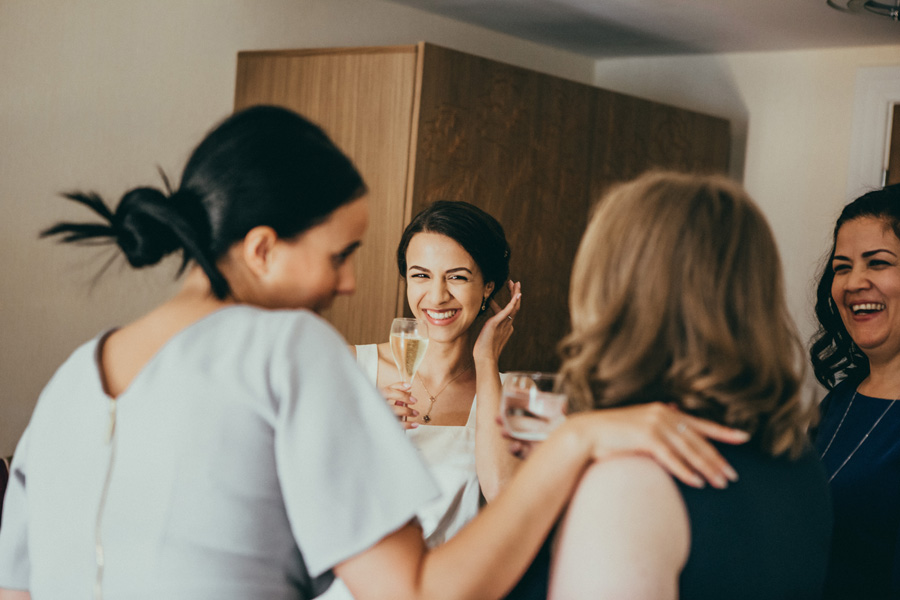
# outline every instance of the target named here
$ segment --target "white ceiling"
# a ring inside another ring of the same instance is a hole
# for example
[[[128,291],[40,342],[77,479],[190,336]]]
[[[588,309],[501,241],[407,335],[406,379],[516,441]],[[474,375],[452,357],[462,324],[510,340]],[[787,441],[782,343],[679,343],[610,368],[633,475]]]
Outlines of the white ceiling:
[[[866,12],[858,13],[841,12],[827,6],[826,0],[390,0],[395,2],[547,45],[594,57],[639,56],[777,50],[892,44],[900,44],[900,22]]]

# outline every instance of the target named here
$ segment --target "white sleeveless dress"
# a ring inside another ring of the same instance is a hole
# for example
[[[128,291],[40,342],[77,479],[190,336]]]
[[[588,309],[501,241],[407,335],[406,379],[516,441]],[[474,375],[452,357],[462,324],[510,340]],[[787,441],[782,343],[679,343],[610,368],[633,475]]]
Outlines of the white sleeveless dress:
[[[430,469],[441,490],[441,497],[419,510],[417,514],[429,547],[439,545],[454,535],[476,515],[481,505],[481,494],[476,472],[475,453],[476,402],[474,398],[465,426],[444,426],[424,425],[405,431]],[[374,384],[377,380],[378,357],[376,344],[356,346],[357,362]]]
[[[476,471],[475,452],[476,398],[474,400],[465,426],[445,426],[421,425],[406,432],[428,467],[441,492],[441,496],[418,510],[417,514],[427,545],[433,547],[446,541],[454,535],[477,514],[483,502]],[[378,358],[377,345],[356,346],[357,362],[373,384],[377,382]],[[339,578],[334,583],[322,597],[328,600],[352,600],[352,596]]]

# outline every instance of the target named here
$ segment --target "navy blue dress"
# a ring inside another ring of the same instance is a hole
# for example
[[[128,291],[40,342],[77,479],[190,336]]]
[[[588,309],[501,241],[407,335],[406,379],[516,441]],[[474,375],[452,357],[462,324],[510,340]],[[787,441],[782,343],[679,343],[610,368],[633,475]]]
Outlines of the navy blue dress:
[[[724,490],[710,488],[696,489],[677,482],[689,516],[691,531],[691,554],[679,579],[679,597],[685,600],[820,600],[828,559],[832,518],[828,490],[821,464],[812,449],[797,461],[767,456],[752,441],[738,446],[715,443],[716,447],[738,472],[741,479]],[[546,598],[551,555],[547,541],[527,573],[506,600],[542,600]]]
[[[740,479],[723,490],[707,487],[699,489],[677,482],[690,520],[690,554],[679,579],[679,597],[683,600],[779,600],[819,600],[822,594],[830,546],[832,515],[828,490],[822,467],[812,447],[796,462],[784,457],[774,458],[761,451],[755,440],[737,446],[715,443],[718,450],[739,474]]]
[[[857,394],[853,399],[857,382],[843,381],[822,402],[822,415],[816,438],[816,445],[830,483],[834,515],[833,539],[824,599],[864,598],[870,600],[900,598],[900,553],[897,548],[900,531],[900,402]],[[869,436],[860,444],[870,430]]]

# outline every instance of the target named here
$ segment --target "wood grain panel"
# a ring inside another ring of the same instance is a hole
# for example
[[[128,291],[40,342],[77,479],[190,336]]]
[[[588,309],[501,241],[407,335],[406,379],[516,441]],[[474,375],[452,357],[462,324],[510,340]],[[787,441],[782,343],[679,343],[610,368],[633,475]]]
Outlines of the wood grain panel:
[[[398,304],[399,281],[394,254],[409,209],[405,205],[412,117],[414,111],[417,50],[415,46],[297,51],[240,52],[238,58],[235,110],[258,104],[276,104],[296,110],[321,126],[335,142],[353,159],[368,185],[371,221],[363,245],[356,258],[357,290],[353,296],[339,298],[325,315],[351,343],[368,343],[385,341]]]
[[[663,168],[687,172],[726,173],[729,165],[730,134],[727,120],[597,88],[595,98],[597,117],[595,122],[593,164],[592,197],[599,198],[611,183],[632,179],[650,168]]]
[[[523,301],[515,332],[502,358],[501,369],[553,370],[557,367],[556,345],[568,329],[567,297],[571,265],[586,219],[589,197],[590,137],[592,133],[592,87],[425,44],[412,206],[415,213],[438,199],[470,201],[496,217],[504,227],[511,246],[511,278],[522,281]]]
[[[266,102],[288,106],[317,121],[356,162],[371,188],[372,225],[359,258],[357,295],[337,302],[328,316],[352,343],[382,341],[391,318],[407,311],[402,281],[396,272],[393,253],[403,228],[412,215],[438,199],[470,201],[494,215],[503,224],[512,247],[511,277],[523,281],[523,304],[513,337],[501,362],[501,369],[554,370],[558,364],[556,345],[569,329],[567,301],[571,265],[592,204],[612,182],[629,179],[654,166],[689,171],[727,171],[729,142],[728,121],[568,81],[421,42],[418,46],[249,52],[239,53],[235,108]]]
[[[900,103],[895,103],[892,109],[891,131],[889,133],[888,164],[886,178],[885,176],[886,185],[890,185],[900,183]]]

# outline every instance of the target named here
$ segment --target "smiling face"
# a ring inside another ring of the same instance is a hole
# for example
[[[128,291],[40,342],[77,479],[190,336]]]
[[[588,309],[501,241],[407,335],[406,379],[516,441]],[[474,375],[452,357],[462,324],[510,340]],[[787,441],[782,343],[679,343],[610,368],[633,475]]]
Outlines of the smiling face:
[[[831,293],[846,329],[857,346],[874,362],[886,361],[900,354],[900,242],[886,221],[869,216],[848,221],[838,230],[832,267],[834,274]]]
[[[353,255],[359,247],[368,223],[368,202],[364,197],[337,208],[325,222],[311,228],[294,238],[277,240],[271,265],[264,304],[270,308],[305,308],[320,313],[330,306],[336,296],[350,294],[355,290],[355,279]]]
[[[479,314],[483,299],[490,295],[495,285],[491,282],[485,284],[481,271],[472,256],[458,243],[449,237],[440,234],[423,232],[413,235],[406,251],[407,270],[406,275],[408,303],[416,318],[423,319],[429,323],[429,338],[434,341],[451,341],[466,333]]]

